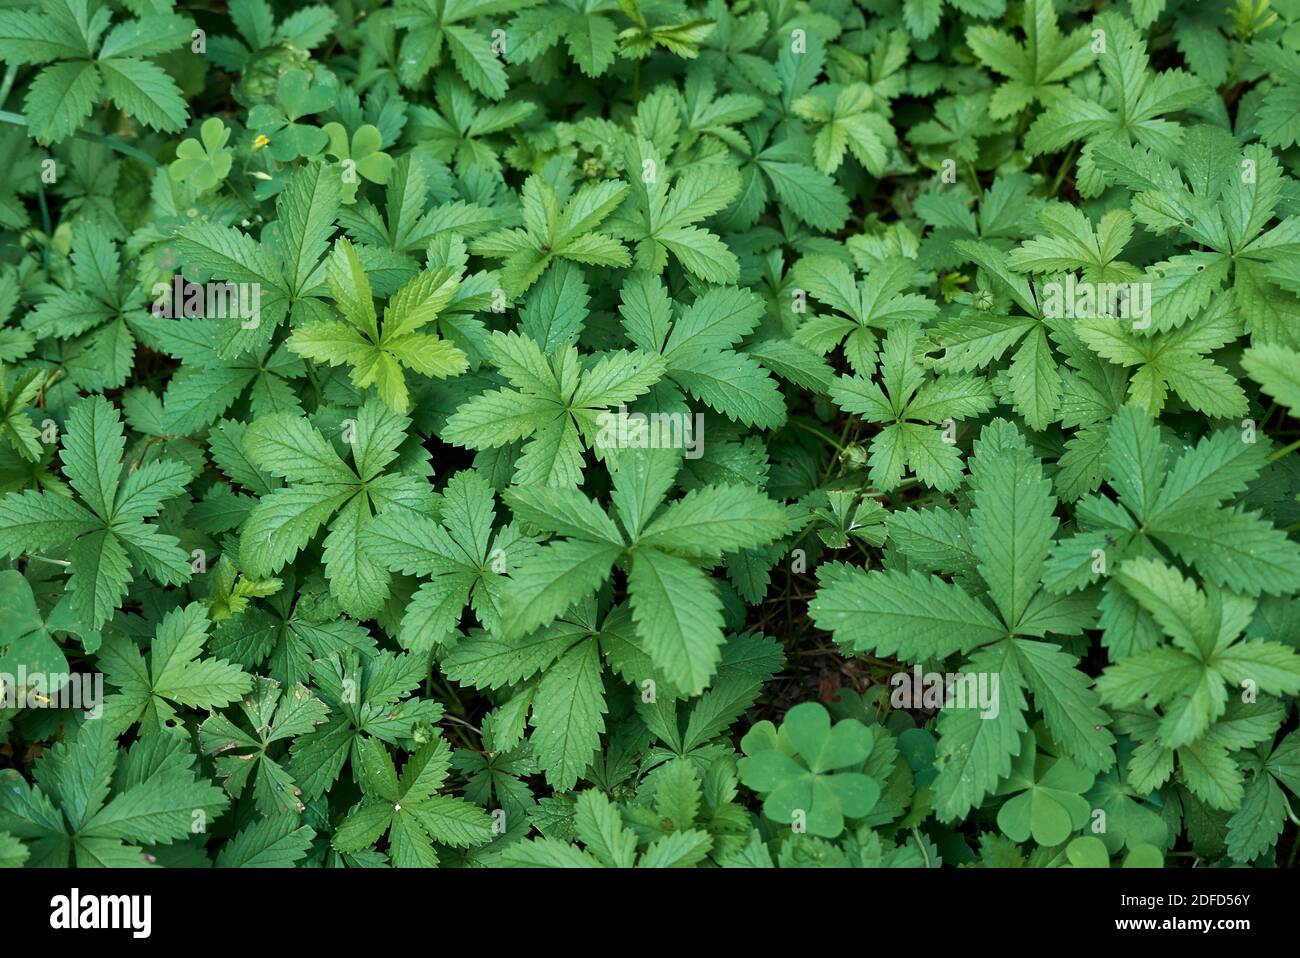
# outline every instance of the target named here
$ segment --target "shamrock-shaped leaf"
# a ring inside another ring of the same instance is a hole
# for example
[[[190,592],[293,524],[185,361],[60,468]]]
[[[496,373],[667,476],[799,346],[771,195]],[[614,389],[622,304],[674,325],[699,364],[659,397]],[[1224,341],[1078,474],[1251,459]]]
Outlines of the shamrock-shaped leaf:
[[[315,157],[325,148],[330,138],[326,131],[310,124],[297,122],[304,117],[321,113],[335,104],[337,90],[322,83],[313,83],[305,70],[295,69],[282,74],[277,85],[277,105],[267,103],[255,105],[248,113],[248,126],[269,140],[267,148],[271,157],[281,162],[289,162],[299,157]]]
[[[1111,868],[1110,855],[1104,842],[1098,837],[1089,835],[1076,838],[1066,847],[1066,856],[1072,866],[1078,868]],[[1160,868],[1163,864],[1163,855],[1158,847],[1147,844],[1138,844],[1126,855],[1122,864],[1123,868]]]
[[[1041,846],[1057,846],[1087,823],[1091,806],[1083,796],[1093,785],[1094,774],[1077,766],[1067,758],[1058,758],[1036,750],[1033,731],[1026,731],[1022,736],[1020,752],[1014,763],[1011,774],[999,789],[997,794],[1011,796],[998,808],[997,823],[1002,832],[1014,841],[1023,842],[1031,838]]]
[[[354,195],[358,176],[374,183],[381,184],[387,183],[394,167],[393,158],[381,150],[383,138],[378,128],[370,124],[364,124],[357,129],[349,141],[347,130],[341,123],[331,122],[322,128],[329,141],[325,153],[339,161],[342,166],[341,180],[345,187],[351,186]]]
[[[738,764],[743,783],[764,796],[763,813],[770,819],[816,836],[834,838],[842,832],[845,818],[861,818],[869,813],[881,796],[881,784],[859,770],[871,754],[874,740],[869,728],[854,719],[844,719],[832,726],[827,710],[817,702],[806,702],[793,707],[785,716],[779,732],[768,720],[757,723],[740,743],[745,756]]]
[[[200,140],[189,138],[182,141],[176,149],[177,159],[169,166],[169,173],[172,179],[177,181],[190,180],[201,191],[211,190],[229,174],[233,161],[233,151],[225,146],[232,133],[219,118],[213,117],[204,121],[200,129]]]

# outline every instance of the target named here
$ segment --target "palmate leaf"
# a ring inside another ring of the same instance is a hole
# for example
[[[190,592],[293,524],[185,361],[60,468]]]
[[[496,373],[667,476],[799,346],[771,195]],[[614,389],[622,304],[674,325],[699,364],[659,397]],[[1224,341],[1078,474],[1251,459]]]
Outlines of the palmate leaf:
[[[49,63],[30,84],[24,106],[30,133],[43,145],[61,141],[81,127],[96,104],[105,99],[152,128],[175,132],[184,126],[188,111],[180,90],[170,76],[148,57],[176,50],[189,43],[194,25],[189,19],[173,14],[150,13],[138,19],[122,21],[105,33],[110,21],[107,9],[96,4],[82,4],[79,16],[58,0],[45,0],[38,11],[9,10],[0,15],[0,58],[16,63]]]
[[[444,491],[440,524],[402,509],[380,514],[362,530],[360,544],[369,556],[390,570],[430,576],[430,581],[420,586],[405,610],[397,639],[406,648],[423,650],[442,644],[455,633],[465,607],[470,604],[485,628],[497,625],[500,607],[515,584],[506,574],[516,569],[534,553],[533,543],[510,526],[493,533],[495,497],[492,489],[476,472],[463,471],[450,478]]]
[[[512,844],[502,854],[502,863],[508,867],[609,868],[642,867],[646,868],[689,867],[702,861],[713,843],[712,837],[700,829],[691,829],[672,833],[652,841],[641,854],[637,856],[637,835],[624,823],[618,806],[597,789],[584,789],[575,801],[574,836],[584,844],[585,849],[556,839],[543,837]]]
[[[850,154],[869,172],[878,176],[884,172],[888,161],[888,153],[897,143],[896,135],[886,116],[881,110],[873,90],[865,84],[850,84],[843,87],[828,85],[815,88],[792,104],[793,110],[817,130],[813,144],[813,155],[817,168],[824,173],[835,173]]]
[[[330,711],[326,722],[292,740],[287,773],[300,786],[304,803],[321,797],[350,765],[355,780],[361,781],[362,744],[371,740],[391,744],[412,743],[417,728],[426,730],[443,716],[442,704],[410,695],[421,683],[424,669],[421,657],[383,651],[362,656],[355,648],[324,654],[309,666],[313,687]]]
[[[667,484],[676,470],[672,451],[630,450],[620,453],[615,480],[615,510],[624,532],[582,494],[566,490],[520,488],[506,498],[523,522],[565,535],[545,545],[512,577],[514,583],[501,617],[504,638],[517,638],[556,619],[571,606],[595,592],[610,576],[616,563],[626,566],[633,616],[642,650],[673,684],[694,693],[701,691],[716,668],[723,639],[720,604],[705,568],[726,552],[764,544],[780,536],[789,524],[782,507],[750,486],[706,486],[659,509]]]
[[[105,400],[97,396],[78,404],[70,415],[62,453],[63,471],[82,502],[59,492],[9,493],[0,503],[0,550],[10,557],[68,546],[72,612],[87,630],[97,631],[121,604],[133,580],[133,563],[162,584],[176,584],[190,577],[190,564],[174,537],[162,533],[148,521],[158,514],[163,502],[182,493],[190,472],[182,465],[162,460],[123,475],[124,432],[118,411]]]
[[[1203,311],[1216,320],[1225,312],[1235,312],[1247,329],[1267,342],[1285,341],[1296,308],[1292,298],[1273,284],[1291,288],[1286,269],[1275,264],[1278,259],[1289,262],[1296,248],[1296,220],[1279,210],[1281,172],[1273,153],[1257,144],[1246,149],[1243,161],[1255,172],[1243,178],[1237,172],[1235,148],[1222,131],[1206,125],[1189,128],[1176,161],[1156,150],[1110,142],[1095,150],[1098,167],[1134,191],[1131,209],[1138,222],[1159,235],[1178,232],[1202,248],[1172,256],[1147,268],[1146,281],[1151,283],[1151,329],[1164,332],[1183,325]],[[1216,205],[1222,199],[1227,216],[1204,215],[1206,204]],[[1231,294],[1220,290],[1228,282]]]
[[[298,49],[309,50],[319,45],[328,37],[338,18],[333,11],[321,6],[307,6],[301,8],[278,23],[269,5],[262,0],[234,0],[230,9],[232,22],[238,37],[224,36],[212,37],[209,42],[210,55],[225,69],[234,70],[242,69],[253,54],[279,43],[290,42]]]
[[[251,691],[239,704],[251,730],[251,734],[220,713],[211,714],[199,728],[199,745],[203,752],[215,755],[214,763],[226,789],[234,798],[238,798],[247,784],[252,781],[254,798],[259,811],[270,818],[304,810],[299,797],[300,791],[280,763],[268,754],[271,746],[309,732],[326,720],[329,708],[301,684],[285,691],[273,680],[257,678],[253,680]],[[276,841],[287,840],[288,836],[281,836]]]
[[[141,719],[146,730],[164,730],[175,717],[177,706],[209,709],[229,704],[252,687],[252,679],[238,667],[220,659],[199,658],[207,636],[209,622],[203,605],[195,603],[164,616],[147,659],[131,639],[120,636],[111,637],[102,650],[100,660],[105,669],[107,682],[118,689],[104,704],[106,722],[119,731]]]
[[[404,85],[418,85],[430,69],[441,65],[445,55],[449,54],[450,64],[468,84],[486,96],[498,99],[505,95],[507,84],[505,70],[486,36],[475,31],[469,24],[472,19],[482,16],[511,12],[534,5],[537,0],[525,0],[521,3],[507,3],[502,0],[475,0],[458,3],[436,3],[429,0],[404,0],[393,8],[386,18],[393,26],[404,30],[399,54],[402,67],[399,76]]]
[[[450,650],[444,660],[449,677],[485,690],[515,685],[517,689],[495,714],[515,724],[510,741],[523,738],[525,716],[534,729],[529,747],[553,788],[568,790],[585,774],[600,746],[600,735],[606,728],[605,656],[616,649],[626,649],[634,626],[625,607],[600,615],[595,600],[578,601],[564,617],[518,641],[504,641],[489,633],[472,633]]]
[[[555,188],[535,174],[526,181],[522,194],[524,227],[493,232],[474,241],[469,249],[477,255],[503,259],[501,271],[509,295],[522,295],[558,259],[598,266],[626,266],[631,263],[627,251],[617,240],[597,230],[621,202],[627,191],[626,183],[610,180],[582,185],[562,206]]]
[[[1300,782],[1293,708],[1300,695],[1300,467],[1295,440],[1300,342],[1300,193],[1294,176],[1300,61],[1293,3],[893,0],[854,4],[655,0],[396,0],[352,11],[321,1],[229,0],[195,15],[165,0],[10,0],[0,12],[0,563],[0,808],[0,867],[1067,867],[1284,865]]]
[[[247,428],[242,445],[251,463],[287,480],[287,484],[262,497],[243,523],[240,538],[241,565],[249,574],[259,578],[277,573],[312,540],[323,526],[329,529],[323,541],[325,570],[331,591],[347,609],[361,616],[375,613],[388,596],[390,572],[362,547],[362,536],[376,515],[389,508],[412,508],[428,502],[428,492],[419,478],[393,466],[410,422],[376,398],[362,404],[349,428],[352,465],[347,465],[327,439],[306,419],[289,413],[261,417]],[[418,472],[421,462],[405,465],[409,472]]]
[[[1025,137],[1026,149],[1035,154],[1059,149],[1070,142],[1086,141],[1080,168],[1080,184],[1085,196],[1097,195],[1108,180],[1108,174],[1095,165],[1095,151],[1112,143],[1138,143],[1166,158],[1173,158],[1181,131],[1179,124],[1161,117],[1197,106],[1210,94],[1206,86],[1196,78],[1179,70],[1152,72],[1143,36],[1127,21],[1118,15],[1103,15],[1095,21],[1107,38],[1106,49],[1098,54],[1097,64],[1104,81],[1101,98],[1092,101],[1076,94],[1064,95],[1034,121]]]
[[[438,794],[450,768],[450,750],[445,740],[440,738],[411,755],[398,777],[392,758],[381,743],[373,739],[363,739],[358,746],[361,763],[361,783],[367,797],[351,811],[335,832],[333,846],[341,852],[359,852],[388,831],[394,867],[436,867],[439,859],[433,843],[458,847],[483,843],[491,837],[491,820],[481,809],[461,799]]]
[[[44,753],[35,775],[38,785],[31,786],[13,769],[4,770],[6,783],[0,803],[0,827],[29,842],[30,864],[54,867],[144,867],[147,863],[142,846],[165,845],[188,836],[198,815],[206,822],[226,808],[227,799],[198,773],[187,736],[162,729],[140,739],[128,749],[120,749],[106,722],[92,720],[81,723],[70,738]]]
[[[673,173],[653,142],[639,138],[628,145],[624,159],[627,169],[643,171],[639,179],[634,179],[626,200],[613,222],[614,236],[635,243],[635,269],[661,274],[669,263],[669,253],[690,274],[708,283],[725,284],[736,282],[740,270],[736,257],[720,237],[697,224],[728,206],[740,190],[740,177],[730,166],[720,163],[706,163]]]
[[[624,285],[620,314],[629,339],[641,350],[663,356],[666,377],[682,388],[685,392],[743,424],[776,428],[785,422],[785,406],[774,378],[751,357],[732,348],[754,328],[764,311],[760,298],[746,291],[724,287],[706,291],[671,323],[671,304],[662,283],[647,273],[634,273]]]
[[[1175,749],[1194,745],[1225,712],[1229,687],[1245,687],[1272,694],[1295,694],[1292,689],[1300,690],[1300,656],[1279,642],[1255,641],[1233,642],[1244,618],[1248,618],[1254,603],[1235,609],[1216,592],[1208,600],[1195,584],[1158,560],[1129,559],[1116,573],[1118,581],[1153,618],[1173,641],[1119,660],[1105,672],[1097,684],[1105,702],[1127,708],[1143,700],[1164,707],[1157,740],[1166,748]]]
[[[945,711],[939,726],[939,775],[935,784],[937,807],[943,820],[963,817],[1010,771],[1012,759],[1019,753],[1029,692],[1056,740],[1081,767],[1100,772],[1114,763],[1109,720],[1076,660],[1044,636],[1077,634],[1090,625],[1093,613],[1087,607],[1055,608],[1039,580],[1056,528],[1050,486],[1020,433],[1006,421],[994,420],[977,439],[971,474],[970,550],[988,598],[975,598],[959,585],[917,572],[890,570],[866,572],[843,565],[824,566],[819,572],[819,592],[808,609],[815,624],[832,632],[838,644],[853,652],[872,652],[913,661],[939,661],[962,652],[969,653],[961,671],[997,676],[997,709]]]
[[[1128,405],[1113,419],[1108,436],[1109,482],[1119,495],[1119,505],[1089,496],[1079,506],[1088,522],[1080,533],[1054,547],[1043,579],[1051,590],[1064,593],[1098,580],[1102,574],[1095,549],[1112,565],[1123,557],[1144,555],[1157,544],[1191,564],[1215,583],[1252,595],[1293,590],[1300,547],[1257,513],[1225,504],[1240,494],[1265,465],[1267,448],[1263,443],[1243,441],[1242,431],[1228,428],[1205,438],[1168,467],[1170,451],[1148,413]]]
[[[128,375],[137,346],[136,333],[145,317],[146,299],[138,283],[123,272],[121,255],[110,228],[100,223],[79,223],[71,235],[70,275],[24,319],[24,327],[39,336],[65,339],[68,359],[63,371],[79,387],[92,390],[121,386]]]
[[[846,358],[855,372],[867,376],[877,358],[876,330],[889,330],[908,321],[923,325],[936,315],[938,307],[924,295],[906,292],[913,284],[915,264],[901,257],[892,257],[874,266],[865,281],[855,284],[852,272],[841,261],[813,255],[802,260],[795,267],[795,277],[814,298],[832,308],[843,316],[814,316],[805,321],[795,335],[795,340],[822,355],[842,343]]]
[[[286,343],[289,349],[310,361],[350,366],[352,383],[362,390],[374,384],[381,399],[399,414],[409,411],[410,399],[402,366],[424,376],[443,378],[464,372],[468,365],[465,354],[447,341],[419,331],[435,320],[459,289],[462,271],[447,268],[421,273],[402,286],[392,297],[379,324],[371,298],[372,291],[358,254],[347,239],[339,239],[329,260],[326,280],[346,322],[317,322],[298,327]]]
[[[598,446],[602,413],[609,407],[625,405],[650,389],[661,378],[665,362],[660,356],[639,351],[609,351],[582,371],[578,348],[568,344],[547,357],[534,339],[513,333],[493,333],[488,343],[489,357],[514,388],[486,391],[468,401],[448,419],[441,435],[445,441],[478,449],[494,449],[527,437],[515,466],[514,481],[522,485],[576,486],[582,479],[584,446]]]
[[[620,9],[615,0],[599,0],[583,3],[567,0],[560,4],[543,9],[523,10],[512,22],[510,29],[524,39],[510,49],[509,56],[514,63],[534,60],[562,42],[569,57],[586,76],[595,77],[603,75],[614,62],[617,45],[617,28],[612,17]]]
[[[1088,37],[1081,29],[1067,36],[1061,34],[1053,0],[1030,0],[1024,4],[1022,24],[1025,40],[1022,44],[1009,35],[989,27],[973,26],[967,30],[967,41],[974,53],[991,69],[1008,78],[996,91],[989,112],[996,119],[1021,112],[1033,102],[1048,105],[1065,91],[1061,82],[1088,66],[1092,58]]]
[[[205,273],[217,281],[240,284],[258,293],[258,313],[255,319],[228,318],[214,324],[219,332],[205,340],[224,360],[265,346],[286,314],[295,319],[321,316],[320,299],[327,291],[321,258],[325,255],[340,206],[339,185],[320,162],[304,165],[291,175],[276,201],[277,220],[265,228],[257,240],[236,228],[202,220],[184,227],[161,250],[168,260]]]
[[[1099,240],[1075,242],[1073,231],[1084,225],[1068,213],[1043,214],[1041,218],[1052,234],[1023,245],[1009,256],[990,244],[959,239],[954,245],[965,257],[975,262],[996,290],[1002,294],[939,325],[927,337],[926,350],[943,349],[943,354],[929,362],[941,372],[967,372],[998,363],[1016,346],[998,382],[999,391],[1032,428],[1043,429],[1056,419],[1063,392],[1061,367],[1053,347],[1069,336],[1061,319],[1050,314],[1050,297],[1039,295],[1017,271],[1036,268],[1041,262],[1080,264],[1087,268],[1110,269],[1117,241],[1108,241],[1103,252]],[[1021,311],[1014,314],[1002,297],[1008,297]],[[1060,245],[1064,237],[1071,237],[1065,246]]]
[[[1089,347],[1110,362],[1139,369],[1130,379],[1129,399],[1156,415],[1162,410],[1171,391],[1193,409],[1217,418],[1240,416],[1247,410],[1246,394],[1228,371],[1203,355],[1236,338],[1239,331],[1235,319],[1227,314],[1227,299],[1220,299],[1220,308],[1211,307],[1201,319],[1176,330],[1151,336],[1137,336],[1120,321],[1104,318],[1090,318],[1079,320],[1078,335]]]
[[[885,428],[872,439],[869,459],[871,480],[878,489],[891,489],[898,485],[909,467],[925,484],[944,491],[957,487],[962,475],[961,454],[942,424],[986,413],[995,403],[987,380],[965,375],[950,375],[931,380],[923,370],[918,350],[919,328],[911,321],[898,324],[887,337],[880,364],[881,385],[863,376],[843,377],[831,387],[831,397],[843,410],[858,414],[868,421],[886,423]]]

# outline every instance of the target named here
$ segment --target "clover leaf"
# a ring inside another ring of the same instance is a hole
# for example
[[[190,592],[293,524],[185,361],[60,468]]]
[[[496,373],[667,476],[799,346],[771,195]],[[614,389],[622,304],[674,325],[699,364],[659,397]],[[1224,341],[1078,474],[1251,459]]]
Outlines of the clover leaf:
[[[310,76],[303,70],[293,69],[279,78],[277,86],[277,105],[266,103],[256,105],[248,112],[248,126],[266,138],[269,155],[277,161],[288,162],[300,157],[315,157],[326,147],[329,137],[326,130],[298,121],[305,117],[320,113],[330,108],[338,97],[336,91],[320,83],[312,85]]]
[[[350,142],[346,128],[341,123],[333,122],[325,125],[322,130],[327,136],[329,142],[325,152],[342,163],[342,180],[345,196],[355,195],[358,176],[377,184],[386,184],[394,168],[394,162],[391,156],[382,151],[382,135],[378,128],[370,124],[361,125],[352,136]]]
[[[206,119],[200,129],[200,140],[191,138],[183,140],[177,148],[177,159],[169,167],[169,176],[175,181],[189,180],[201,191],[209,190],[217,186],[229,174],[233,161],[233,151],[225,146],[232,133],[218,117]]]
[[[859,770],[871,753],[874,740],[866,726],[853,719],[844,719],[832,726],[828,712],[820,703],[810,702],[795,706],[786,715],[779,732],[770,721],[759,721],[740,743],[746,757],[738,762],[742,783],[764,795],[763,812],[771,820],[792,825],[813,835],[832,839],[843,831],[845,818],[860,818],[869,813],[881,795],[881,784]]]
[[[1015,841],[1023,842],[1031,838],[1041,846],[1058,846],[1088,822],[1090,807],[1083,794],[1093,787],[1095,776],[1066,758],[1059,758],[1037,751],[1033,731],[1026,731],[1022,736],[1021,749],[1010,774],[997,794],[1012,796],[999,807],[997,822],[1003,833]]]
[[[1111,864],[1106,845],[1100,838],[1093,836],[1082,836],[1073,840],[1066,848],[1066,856],[1072,866],[1078,868],[1108,868]],[[1159,849],[1149,844],[1138,844],[1126,855],[1122,864],[1123,868],[1158,868],[1163,866],[1163,855]]]

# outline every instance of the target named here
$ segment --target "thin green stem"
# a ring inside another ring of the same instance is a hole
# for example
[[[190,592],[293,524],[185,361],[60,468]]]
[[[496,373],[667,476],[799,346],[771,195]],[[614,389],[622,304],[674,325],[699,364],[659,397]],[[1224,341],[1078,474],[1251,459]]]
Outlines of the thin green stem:
[[[838,442],[831,440],[842,457],[845,450],[849,434],[853,427],[854,421],[850,416],[846,421]],[[834,470],[839,457],[832,457],[823,473],[819,485],[825,485]]]
[[[43,272],[45,281],[49,282],[50,277],[49,264],[49,245],[52,239],[52,225],[43,182],[39,176],[36,183],[38,202],[41,215],[44,238],[42,245]]]
[[[928,868],[932,867],[932,863],[924,842],[921,837],[918,828],[914,825],[911,829],[912,834],[924,861],[924,867]]]
[[[1287,817],[1296,825],[1300,827],[1300,818],[1297,817],[1289,801],[1284,799],[1284,806]]]
[[[1271,454],[1268,459],[1270,463],[1278,460],[1290,453],[1300,448],[1300,439],[1293,442]]]
[[[0,108],[6,102],[16,78],[18,68],[16,64],[10,64],[7,68],[3,79],[0,83]]]
[[[100,135],[84,131],[78,131],[72,134],[76,138],[97,143],[124,155],[144,163],[153,168],[161,166],[156,159],[144,152],[127,144],[117,137]],[[7,123],[18,126],[27,126],[26,120],[22,115],[8,111],[0,110],[0,122]]]
[[[1245,44],[1245,37],[1239,35],[1237,41],[1232,62],[1230,68],[1228,76],[1223,85],[1224,90],[1229,88],[1235,83],[1240,66]]]
[[[1072,163],[1077,149],[1077,144],[1072,144],[1064,159],[1062,161],[1061,166],[1052,184],[1050,194],[1054,199],[1058,194],[1059,190],[1064,178]]]
[[[834,446],[838,452],[843,453],[844,449],[841,443],[837,442],[833,436],[823,431],[807,425],[796,419],[790,419],[787,424],[794,426],[820,438]]]
[[[313,389],[318,407],[324,403],[323,391],[318,378],[311,363],[306,363],[305,365],[308,379]]]

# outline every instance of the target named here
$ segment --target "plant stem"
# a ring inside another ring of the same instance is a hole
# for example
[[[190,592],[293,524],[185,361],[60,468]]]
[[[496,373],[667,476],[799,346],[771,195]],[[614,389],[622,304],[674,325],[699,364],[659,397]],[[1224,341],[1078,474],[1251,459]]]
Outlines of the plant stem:
[[[138,149],[127,144],[117,137],[100,135],[84,131],[76,131],[72,135],[77,138],[97,143],[124,155],[144,163],[152,168],[158,168],[160,164],[150,155]],[[8,111],[0,110],[0,122],[26,127],[27,123],[22,115]]]
[[[1050,195],[1055,198],[1057,195],[1066,173],[1070,167],[1077,149],[1077,144],[1072,144],[1070,148],[1062,162],[1061,166],[1052,184]]]
[[[1228,76],[1223,85],[1224,89],[1229,88],[1235,83],[1242,56],[1244,51],[1245,37],[1238,35],[1233,58]]]
[[[7,68],[3,79],[0,83],[0,108],[4,105],[15,81],[18,68],[16,64],[10,64]]]
[[[49,265],[49,245],[52,240],[52,226],[43,182],[39,177],[36,184],[38,200],[42,221],[42,226],[44,234],[44,240],[42,244],[42,256],[44,279],[48,283],[50,278]]]
[[[1300,818],[1297,817],[1289,801],[1284,798],[1283,802],[1287,818],[1293,823],[1300,827]]]
[[[925,868],[930,868],[932,865],[928,852],[916,826],[912,826],[911,831],[923,858]]]
[[[838,452],[842,453],[844,449],[841,443],[837,442],[830,434],[805,424],[796,419],[790,419],[787,424],[794,426],[820,438],[834,446]]]
[[[318,406],[324,403],[323,391],[314,369],[310,363],[305,364],[308,379],[313,389]]]
[[[1271,463],[1300,448],[1300,440],[1296,440],[1288,445],[1276,451],[1268,457],[1268,462]]]

